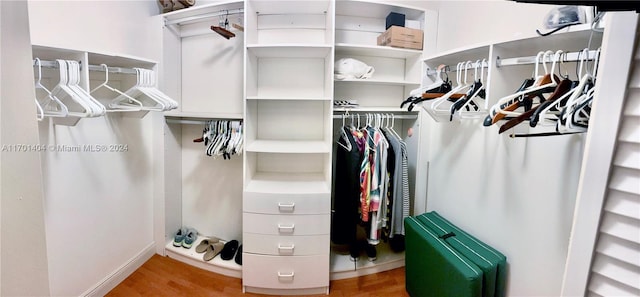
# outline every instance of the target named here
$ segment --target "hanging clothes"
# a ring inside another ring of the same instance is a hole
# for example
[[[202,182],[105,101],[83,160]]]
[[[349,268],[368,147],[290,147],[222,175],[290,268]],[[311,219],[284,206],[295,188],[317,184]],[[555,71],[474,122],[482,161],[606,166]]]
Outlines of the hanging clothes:
[[[345,127],[340,128],[336,147],[334,193],[331,240],[337,244],[347,244],[356,249],[363,245],[357,242],[357,231],[359,225],[365,228],[366,242],[370,247],[379,244],[381,240],[386,240],[404,234],[403,219],[409,216],[410,204],[408,174],[408,159],[406,145],[392,129],[379,127],[368,123],[365,128]]]
[[[341,137],[338,140],[338,144],[336,150],[336,156],[333,211],[331,230],[331,240],[337,244],[351,244],[355,242],[359,217],[358,213],[360,192],[360,182],[359,178],[360,166],[362,162],[362,156],[360,146],[356,139],[358,131],[355,131],[356,137],[349,127],[342,127]]]

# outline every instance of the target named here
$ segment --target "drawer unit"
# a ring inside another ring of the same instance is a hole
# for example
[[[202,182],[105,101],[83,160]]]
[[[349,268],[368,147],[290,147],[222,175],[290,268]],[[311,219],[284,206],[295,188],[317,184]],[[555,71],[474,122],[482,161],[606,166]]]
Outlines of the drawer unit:
[[[326,287],[329,283],[329,255],[328,248],[326,254],[313,256],[294,256],[288,257],[259,255],[243,253],[243,285],[246,286],[277,289],[296,289],[320,287]]]
[[[243,233],[243,252],[265,255],[288,256],[305,256],[327,254],[330,244],[330,235],[284,236]]]
[[[316,215],[275,215],[246,213],[243,214],[243,229],[244,233],[252,233],[270,235],[282,235],[286,236],[297,235],[324,235],[330,233],[330,215],[326,214]]]
[[[331,205],[330,193],[296,194],[288,194],[258,193],[245,191],[243,195],[243,208],[245,212],[268,214],[329,214]]]

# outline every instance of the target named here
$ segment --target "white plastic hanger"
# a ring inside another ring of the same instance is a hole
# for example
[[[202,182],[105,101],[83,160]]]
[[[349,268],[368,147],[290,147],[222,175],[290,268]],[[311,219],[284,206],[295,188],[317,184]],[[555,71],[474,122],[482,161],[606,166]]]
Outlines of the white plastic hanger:
[[[94,98],[83,88],[79,86],[80,80],[80,66],[79,62],[70,60],[66,60],[68,73],[68,79],[67,86],[77,94],[80,98],[86,102],[91,109],[91,117],[103,116],[106,112],[106,108]]]
[[[475,119],[482,118],[486,117],[488,110],[488,100],[483,98],[479,97],[481,91],[485,90],[484,75],[484,66],[486,62],[486,59],[476,61],[476,66],[474,72],[475,79],[482,84],[477,90],[474,90],[474,92],[461,108],[457,111],[457,115],[462,119]],[[478,110],[472,110],[471,103],[474,103]],[[477,98],[483,99],[484,103],[479,102]],[[480,78],[478,81],[478,70],[480,73]]]
[[[587,130],[586,127],[574,125],[573,122],[578,107],[584,107],[593,97],[595,88],[585,89],[595,78],[597,68],[597,64],[599,60],[599,49],[594,58],[594,73],[591,73],[588,69],[588,59],[589,49],[585,48],[582,52],[583,56],[583,60],[581,60],[580,70],[582,71],[583,61],[587,67],[585,67],[585,73],[582,77],[578,86],[569,99],[568,99],[563,111],[560,115],[560,120],[557,124],[557,130],[562,133],[577,132],[583,132]],[[585,116],[583,113],[583,119]]]
[[[164,102],[168,110],[174,109],[178,107],[178,103],[174,100],[159,90],[157,88],[156,78],[154,70],[143,69],[139,69],[142,71],[142,75],[144,86],[145,91],[155,97],[159,100]]]
[[[348,110],[347,113],[343,114],[342,117],[342,125],[340,129],[340,137],[341,137],[345,140],[346,144],[346,145],[338,141],[337,144],[343,147],[345,150],[350,152],[352,150],[352,146],[347,134],[346,135],[345,126],[345,119],[348,114]]]
[[[523,112],[509,111],[502,109],[515,103],[515,100],[523,100],[525,96],[533,92],[557,86],[558,82],[555,78],[555,73],[556,59],[553,59],[551,72],[548,71],[545,60],[552,54],[555,54],[551,51],[547,51],[542,54],[542,62],[545,72],[544,76],[538,75],[538,68],[536,64],[536,81],[534,85],[522,91],[504,97],[498,100],[498,102],[491,107],[490,114],[494,117],[498,113],[514,116],[520,115]],[[543,83],[544,79],[548,74],[550,77],[550,83]]]
[[[47,116],[52,117],[66,117],[68,113],[67,106],[63,103],[46,88],[41,82],[42,78],[42,67],[40,58],[35,58],[35,62],[38,68],[38,77],[35,83],[35,89],[44,91],[47,95],[42,99],[36,98],[36,104],[37,104],[39,120],[43,117]],[[46,100],[43,106],[39,103],[44,99]],[[55,106],[50,105],[55,102]]]
[[[78,96],[68,85],[69,78],[68,67],[67,63],[63,60],[58,59],[56,61],[58,65],[60,75],[60,79],[58,84],[51,90],[52,95],[64,102],[66,100],[65,106],[67,106],[67,115],[77,117],[90,117],[94,116],[94,114],[90,104],[83,99]],[[68,103],[73,103],[74,107],[79,107],[83,110],[75,111],[77,110],[69,110],[72,108]]]
[[[578,88],[573,88],[556,100],[551,104],[547,106],[539,113],[539,117],[536,126],[540,125],[543,126],[556,126],[559,119],[560,113],[569,97],[573,95],[574,91]],[[582,58],[579,65],[578,75],[582,76],[582,68],[583,62]],[[555,52],[562,61],[561,56],[563,55],[562,51]]]
[[[99,65],[104,68],[105,76],[105,81],[89,92],[93,93],[102,88],[105,88],[122,96],[112,100],[108,105],[110,109],[106,112],[128,111],[140,111],[142,108],[142,103],[119,90],[115,88],[108,85],[109,79],[109,67],[105,64]]]
[[[143,105],[140,110],[151,111],[162,111],[169,110],[169,106],[167,104],[164,100],[158,98],[149,92],[147,90],[146,74],[145,69],[137,68],[133,68],[136,72],[136,84],[120,95],[113,100],[115,102],[120,102],[128,99],[127,97],[135,98]]]
[[[472,86],[472,82],[470,85],[467,80],[467,76],[468,66],[472,65],[472,61],[458,63],[456,67],[457,70],[456,77],[457,86],[447,93],[435,100],[431,104],[423,107],[437,122],[444,121],[448,120],[451,114],[450,107],[453,103],[448,101],[451,96],[456,93],[463,92],[467,89]],[[464,81],[463,82],[462,76],[464,76]],[[462,73],[464,69],[464,75]]]

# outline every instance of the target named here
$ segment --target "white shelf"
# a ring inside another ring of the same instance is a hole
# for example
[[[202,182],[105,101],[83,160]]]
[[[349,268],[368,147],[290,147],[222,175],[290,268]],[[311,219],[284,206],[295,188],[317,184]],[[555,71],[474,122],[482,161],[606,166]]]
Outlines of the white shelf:
[[[261,15],[276,14],[325,14],[329,11],[330,1],[324,0],[326,1],[286,1],[277,0],[273,1],[252,1],[251,6],[256,13]]]
[[[331,153],[331,145],[325,141],[285,141],[263,140],[255,140],[248,143],[246,149],[247,152],[279,153]]]
[[[172,111],[170,112],[165,112],[164,114],[166,118],[175,119],[199,120],[216,119],[242,119],[243,115],[239,113],[238,114],[234,113],[233,114],[229,113],[219,113],[197,112],[180,112]]]
[[[465,62],[470,60],[474,62],[479,59],[489,59],[489,54],[490,46],[487,44],[476,44],[460,48],[443,52],[436,55],[429,56],[424,58],[423,61],[428,62],[432,62],[438,64],[442,64],[447,65],[454,68],[456,64],[460,62]],[[431,67],[437,66],[436,64]]]
[[[413,81],[388,80],[374,79],[346,79],[342,80],[337,79],[333,80],[337,83],[342,83],[365,84],[370,84],[385,85],[408,86],[419,86],[421,82]]]
[[[434,64],[443,64],[455,67],[458,62],[462,62],[470,60],[474,62],[479,59],[488,58],[491,45],[502,50],[518,52],[521,55],[535,55],[538,51],[545,50],[559,50],[557,49],[569,50],[577,44],[584,45],[588,39],[591,32],[589,24],[569,27],[546,37],[541,37],[534,33],[516,38],[490,41],[466,46],[449,50],[430,56],[424,57],[422,61],[433,63],[432,67],[437,66]],[[603,34],[594,32],[592,44],[599,44]]]
[[[300,96],[296,97],[288,96],[247,96],[247,100],[290,100],[311,101],[329,101],[333,99],[330,97],[304,97]]]
[[[259,58],[325,58],[331,53],[332,47],[331,45],[317,44],[270,44],[266,45],[258,44],[250,44],[246,46],[249,52]]]
[[[194,21],[189,19],[194,19],[198,21],[208,17],[206,16],[216,14],[223,10],[229,10],[243,8],[243,1],[233,0],[224,0],[202,5],[197,5],[187,8],[169,12],[162,14],[165,20],[170,22],[182,19],[187,20],[179,23],[180,25],[189,23]],[[209,18],[215,18],[217,22],[218,16],[212,16]]]
[[[350,278],[377,273],[405,266],[405,253],[403,252],[397,253],[392,251],[387,243],[381,243],[376,246],[377,252],[377,258],[374,262],[369,261],[365,251],[361,252],[360,256],[356,262],[351,261],[348,250],[344,252],[338,252],[332,247],[330,258],[330,280],[336,280]]]
[[[360,17],[384,19],[391,11],[405,14],[406,19],[413,20],[421,18],[424,14],[424,9],[407,5],[400,6],[391,4],[375,3],[380,1],[372,1],[368,0],[366,1],[359,0],[355,1],[336,1],[336,14],[341,15],[356,16]]]
[[[242,274],[242,266],[235,263],[234,258],[230,260],[222,260],[219,255],[218,255],[208,262],[203,260],[204,253],[199,253],[195,252],[196,246],[207,237],[199,236],[189,250],[183,247],[177,247],[173,246],[173,240],[165,246],[165,251],[169,257],[171,257],[197,267],[217,273],[237,278],[241,278]],[[226,241],[220,241],[226,244]]]
[[[336,54],[345,55],[374,56],[372,57],[399,58],[403,59],[411,57],[418,57],[422,55],[422,50],[408,49],[390,47],[386,46],[368,45],[364,45],[344,43],[337,43],[335,46]]]
[[[249,180],[244,192],[269,193],[294,194],[326,194],[330,193],[330,185],[326,180],[325,174],[319,173],[270,173],[258,172]]]

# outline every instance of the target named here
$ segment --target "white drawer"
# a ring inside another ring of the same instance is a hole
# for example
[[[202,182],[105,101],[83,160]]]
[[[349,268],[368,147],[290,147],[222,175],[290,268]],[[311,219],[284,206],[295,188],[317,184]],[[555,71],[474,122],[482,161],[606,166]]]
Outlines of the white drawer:
[[[268,235],[249,233],[243,233],[243,252],[266,255],[295,256],[322,255],[329,253],[330,245],[330,235],[281,236],[275,235]]]
[[[329,285],[329,255],[284,257],[280,256],[268,256],[243,253],[243,270],[242,280],[244,286],[279,289],[296,289],[322,287]]]
[[[283,194],[267,193],[243,192],[243,210],[247,212],[271,214],[326,214],[330,213],[331,203],[330,193],[318,194],[320,193],[308,194]]]
[[[330,214],[314,215],[273,215],[265,214],[243,213],[243,232],[248,233],[279,235],[287,236],[294,235],[322,235],[329,234],[330,230]]]

